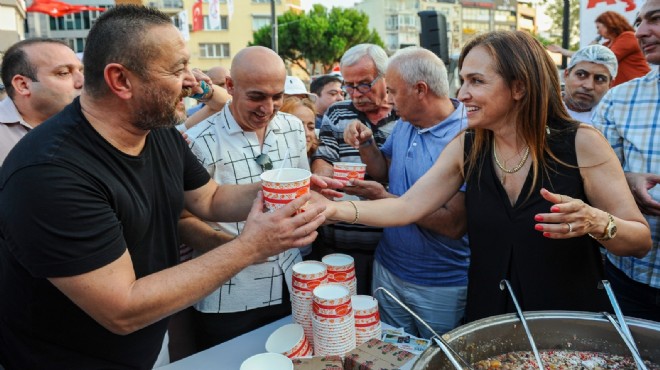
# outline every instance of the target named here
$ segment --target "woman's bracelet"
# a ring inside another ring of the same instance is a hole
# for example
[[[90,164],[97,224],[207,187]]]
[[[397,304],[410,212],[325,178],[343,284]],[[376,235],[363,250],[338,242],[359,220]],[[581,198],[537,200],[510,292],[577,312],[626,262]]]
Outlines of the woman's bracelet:
[[[359,218],[359,211],[355,203],[354,202],[349,200],[348,202],[352,204],[352,205],[355,210],[355,216],[354,220],[349,224],[355,224],[358,222]]]

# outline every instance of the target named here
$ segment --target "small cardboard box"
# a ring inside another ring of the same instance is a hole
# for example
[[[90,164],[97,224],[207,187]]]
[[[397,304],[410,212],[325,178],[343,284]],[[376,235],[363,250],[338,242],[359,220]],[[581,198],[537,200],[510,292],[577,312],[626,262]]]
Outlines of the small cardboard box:
[[[341,356],[315,356],[317,357],[305,358],[296,358],[292,359],[294,366],[294,370],[343,370],[343,361]]]
[[[374,338],[362,344],[352,351],[346,354],[344,364],[344,370],[395,370],[400,369],[416,356],[408,351],[403,350],[392,344],[383,342]]]

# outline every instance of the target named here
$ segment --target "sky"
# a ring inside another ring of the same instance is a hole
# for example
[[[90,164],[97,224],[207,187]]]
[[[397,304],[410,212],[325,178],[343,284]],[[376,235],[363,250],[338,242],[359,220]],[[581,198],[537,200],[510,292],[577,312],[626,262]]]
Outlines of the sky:
[[[352,7],[358,0],[303,0],[301,1],[303,9],[307,10],[311,8],[312,4],[321,4],[325,6],[325,7],[329,9],[333,7]]]

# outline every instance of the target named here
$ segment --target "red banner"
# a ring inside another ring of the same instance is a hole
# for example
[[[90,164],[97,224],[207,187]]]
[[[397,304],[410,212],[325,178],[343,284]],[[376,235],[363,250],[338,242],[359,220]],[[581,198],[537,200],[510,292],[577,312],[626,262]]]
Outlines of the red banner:
[[[193,26],[192,28],[193,32],[198,31],[200,31],[204,29],[204,25],[202,9],[202,2],[203,1],[199,0],[193,4],[192,9]]]
[[[53,0],[36,0],[25,10],[28,12],[40,12],[55,17],[60,17],[69,14],[77,13],[89,10],[104,11],[104,8],[82,5],[75,5]]]

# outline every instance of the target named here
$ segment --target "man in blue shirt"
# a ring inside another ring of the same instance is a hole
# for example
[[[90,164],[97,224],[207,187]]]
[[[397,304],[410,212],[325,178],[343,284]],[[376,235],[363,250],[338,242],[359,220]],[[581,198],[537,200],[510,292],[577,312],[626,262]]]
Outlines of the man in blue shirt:
[[[363,162],[367,164],[367,173],[376,180],[383,182],[389,181],[389,192],[377,181],[354,181],[353,186],[344,188],[345,192],[373,199],[399,196],[406,192],[434,163],[446,145],[466,127],[467,121],[462,103],[448,97],[447,73],[443,62],[430,51],[417,47],[409,47],[398,51],[389,61],[385,77],[390,102],[394,105],[400,117],[391,135],[380,149],[373,143],[371,130],[362,123],[355,121],[347,127],[344,133],[345,141],[359,150]],[[448,203],[418,223],[400,227],[386,228],[376,251],[372,288],[383,287],[395,294],[438,333],[443,333],[456,327],[462,319],[466,300],[469,257],[466,229],[464,194],[459,191]],[[404,328],[410,334],[430,338],[433,334],[394,302],[385,297],[379,301],[382,320],[391,325]]]

